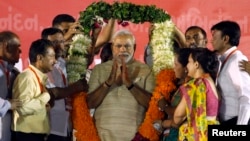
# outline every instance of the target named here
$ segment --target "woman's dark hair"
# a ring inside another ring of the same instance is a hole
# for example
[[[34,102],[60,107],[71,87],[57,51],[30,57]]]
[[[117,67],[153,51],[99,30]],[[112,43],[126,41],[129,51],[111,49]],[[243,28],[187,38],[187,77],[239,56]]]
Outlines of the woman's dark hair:
[[[191,53],[189,54],[191,54],[194,61],[196,61],[200,64],[203,69],[205,73],[209,73],[213,80],[215,81],[217,72],[218,71],[219,63],[217,56],[215,52],[210,50],[207,48],[191,48]]]
[[[188,59],[190,52],[190,48],[187,48],[181,47],[179,43],[175,40],[173,42],[173,48],[174,54],[178,55],[178,58],[177,59],[180,64],[184,67],[186,67],[187,63],[188,63]]]
[[[191,49],[189,48],[180,48],[174,52],[176,53],[174,54],[178,55],[177,59],[180,64],[184,67],[186,67],[188,63],[188,59],[191,52]]]

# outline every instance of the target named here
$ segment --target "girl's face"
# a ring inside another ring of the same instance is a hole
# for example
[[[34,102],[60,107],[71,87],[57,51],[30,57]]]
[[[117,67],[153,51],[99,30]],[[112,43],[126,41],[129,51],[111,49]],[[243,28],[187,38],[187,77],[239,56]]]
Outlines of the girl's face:
[[[179,55],[175,55],[174,60],[174,70],[176,78],[183,79],[186,77],[185,71],[186,69],[187,68],[183,66],[178,60]]]

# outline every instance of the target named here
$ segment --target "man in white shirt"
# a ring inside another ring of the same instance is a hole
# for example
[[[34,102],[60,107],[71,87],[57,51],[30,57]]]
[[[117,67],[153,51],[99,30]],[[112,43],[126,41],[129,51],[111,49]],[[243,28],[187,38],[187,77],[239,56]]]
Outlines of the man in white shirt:
[[[57,87],[64,88],[68,86],[66,70],[66,61],[63,57],[65,52],[64,49],[64,36],[63,32],[59,29],[55,28],[45,28],[42,32],[42,38],[50,40],[53,43],[57,61],[53,68],[53,70],[48,73],[47,72],[48,78],[48,80],[46,86],[48,88],[52,88]],[[55,141],[60,140],[70,141],[71,133],[72,132],[71,123],[69,119],[69,112],[66,108],[66,98],[62,98],[54,101],[54,103],[53,107],[50,111],[50,134],[47,139],[48,141],[53,140]],[[61,94],[63,93],[58,93]]]
[[[71,95],[78,93],[85,90],[86,91],[88,87],[87,85],[87,81],[84,79],[78,81],[69,85],[68,85],[66,69],[66,61],[64,57],[65,53],[64,46],[64,39],[63,32],[59,29],[51,27],[52,28],[45,28],[42,32],[42,38],[50,40],[52,43],[55,51],[56,59],[56,63],[53,67],[52,71],[51,71],[47,73],[48,79],[46,86],[51,93],[50,93],[53,98],[50,103],[53,103],[52,107],[50,111],[50,134],[47,139],[47,141],[71,141],[72,135],[71,136],[72,131],[71,122],[69,112],[70,102],[67,102]]]
[[[248,60],[246,56],[245,57],[240,50],[236,49],[239,44],[241,32],[239,26],[236,22],[232,21],[222,21],[212,26],[211,30],[212,34],[212,43],[213,47],[217,52],[221,61],[221,65],[219,70],[217,79],[218,89],[221,94],[221,100],[219,112],[219,116],[221,124],[243,125],[247,125],[250,117],[250,76],[245,71],[241,71],[239,67],[239,61],[244,60]]]

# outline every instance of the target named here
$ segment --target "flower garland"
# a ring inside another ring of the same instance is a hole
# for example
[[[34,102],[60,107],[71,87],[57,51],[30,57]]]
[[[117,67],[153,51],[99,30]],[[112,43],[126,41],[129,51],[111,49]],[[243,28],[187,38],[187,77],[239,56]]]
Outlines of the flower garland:
[[[82,34],[77,34],[72,37],[72,42],[69,49],[69,56],[68,56],[66,69],[67,69],[68,82],[71,83],[78,81],[86,75],[86,72],[88,61],[86,57],[86,56],[88,53],[88,47],[92,46],[91,45],[91,41],[88,36],[86,36]]]
[[[73,109],[71,114],[73,118],[73,126],[76,131],[77,132],[73,135],[77,138],[77,141],[100,141],[100,139],[97,133],[97,129],[96,129],[92,118],[90,115],[90,114],[86,101],[86,93],[82,92],[82,93],[74,95],[73,98],[73,103],[72,105]]]
[[[134,23],[142,23],[147,22],[156,23],[160,23],[165,21],[170,20],[170,15],[169,15],[162,9],[156,8],[156,6],[154,5],[138,5],[127,2],[122,2],[122,3],[117,1],[112,4],[112,5],[108,3],[103,1],[98,1],[100,2],[94,2],[90,5],[83,11],[80,12],[80,16],[79,21],[83,28],[83,32],[88,36],[91,30],[91,29],[95,24],[96,20],[96,16],[102,17],[105,22],[111,18],[116,19],[119,21],[130,21]]]
[[[158,141],[159,139],[159,135],[157,130],[153,128],[153,123],[155,120],[162,119],[164,115],[163,111],[159,111],[158,105],[158,101],[163,97],[167,100],[169,100],[170,93],[176,90],[176,87],[174,82],[176,78],[173,69],[173,62],[174,57],[173,48],[172,49],[173,42],[172,38],[173,36],[174,24],[170,21],[164,21],[166,22],[158,23],[154,23],[154,29],[151,36],[150,46],[151,48],[153,60],[153,71],[156,76],[156,86],[153,93],[150,101],[148,110],[147,111],[143,122],[139,128],[138,132],[133,140],[134,141]]]
[[[167,21],[159,23],[154,23],[154,29],[152,32],[150,44],[150,47],[152,51],[153,63],[153,70],[155,75],[159,73],[162,69],[171,68],[173,68],[174,58],[173,47],[172,49],[173,41],[173,37],[174,25],[172,21],[170,20]]]
[[[85,141],[89,140],[94,141],[98,141],[100,140],[97,134],[97,131],[94,125],[94,123],[87,106],[86,99],[86,93],[82,92],[74,95],[72,99],[72,107],[71,115],[73,124],[73,128],[77,131],[74,135],[77,139],[77,141]],[[88,36],[86,36],[82,34],[77,34],[71,39],[73,40],[70,47],[69,52],[69,54],[66,69],[67,67],[68,82],[71,83],[75,82],[80,79],[84,77],[86,74],[87,65],[88,61],[86,57],[87,53],[88,53],[87,48],[91,46],[91,41]]]
[[[146,113],[144,121],[139,128],[139,134],[141,134],[136,136],[141,136],[141,139],[136,140],[135,137],[133,141],[147,141],[145,140],[154,141],[159,141],[159,136],[158,131],[154,129],[153,124],[154,121],[163,118],[164,114],[163,112],[159,110],[158,105],[158,101],[163,97],[168,100],[171,92],[172,92],[177,89],[176,88],[175,83],[174,85],[175,75],[173,69],[163,69],[157,74],[156,79],[156,87],[151,98],[149,105],[149,107]]]
[[[169,93],[173,91],[175,87],[173,80],[175,79],[174,74],[172,69],[173,64],[172,39],[173,27],[174,27],[169,15],[165,13],[164,9],[159,9],[152,5],[147,5],[141,6],[126,2],[121,3],[115,2],[111,5],[103,1],[98,2],[94,2],[89,6],[87,7],[85,11],[81,11],[79,21],[83,28],[82,30],[86,37],[87,38],[90,34],[91,29],[100,19],[105,22],[111,18],[116,19],[121,23],[124,21],[130,21],[134,23],[141,23],[148,22],[153,23],[155,27],[152,35],[151,44],[153,56],[153,69],[154,73],[157,78],[157,85],[154,92],[150,102],[148,110],[145,117],[144,121],[140,127],[138,133],[145,138],[149,139],[151,141],[155,141],[159,138],[156,131],[153,127],[152,124],[154,120],[162,118],[163,113],[158,110],[157,104],[159,99],[163,96],[168,99]],[[73,102],[73,112],[72,112],[74,128],[77,130],[76,137],[78,141],[87,140],[99,140],[97,133],[92,120],[89,114],[86,103],[86,94],[75,95]],[[75,54],[71,56],[72,61],[71,62],[73,65],[69,67],[69,70],[74,70],[81,69],[79,64],[83,63],[82,68],[86,69],[86,61],[84,64],[84,56],[77,50]],[[75,72],[69,73],[71,78],[75,81],[85,73],[85,71],[79,74]],[[80,38],[78,38],[74,41],[79,43],[73,44],[77,48],[83,45],[85,41]],[[84,118],[85,115],[88,118]],[[89,132],[90,129],[93,132]],[[76,64],[76,62],[80,62]]]

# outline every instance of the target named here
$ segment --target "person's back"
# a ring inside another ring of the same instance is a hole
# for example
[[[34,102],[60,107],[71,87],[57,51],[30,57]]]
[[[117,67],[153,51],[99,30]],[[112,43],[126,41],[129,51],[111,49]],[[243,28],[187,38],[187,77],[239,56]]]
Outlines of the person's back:
[[[219,63],[217,59],[216,53],[211,51],[206,48],[192,48],[189,57],[187,66],[188,76],[192,78],[186,83],[180,87],[180,91],[182,94],[182,98],[175,111],[174,116],[174,125],[180,125],[179,132],[179,140],[184,140],[185,138],[188,140],[193,140],[198,141],[203,140],[207,140],[208,125],[214,125],[219,124],[217,117],[218,112],[217,112],[219,105],[219,97],[214,82],[216,78],[216,73],[218,69]]]
[[[181,99],[181,94],[178,88],[181,85],[185,83],[187,75],[187,70],[186,66],[188,62],[188,58],[190,53],[190,48],[180,48],[178,43],[176,42],[174,42],[174,67],[174,71],[176,79],[176,83],[177,90],[174,92],[175,93],[170,95],[168,101],[170,101],[168,104],[167,99],[166,100],[164,96],[161,100],[158,101],[158,107],[159,107],[161,111],[163,111],[167,114],[167,118],[166,118],[162,121],[163,120],[158,121],[160,120],[154,121],[160,125],[162,125],[163,130],[164,128],[162,139],[162,141],[177,141],[178,139],[178,134],[179,130],[178,127],[169,127],[169,122],[172,122],[173,118],[174,111]],[[157,77],[161,78],[166,77],[164,73],[163,75],[162,73],[162,77],[158,76]],[[156,86],[155,90],[156,89],[161,86]],[[167,84],[168,83],[164,84],[167,85]]]

